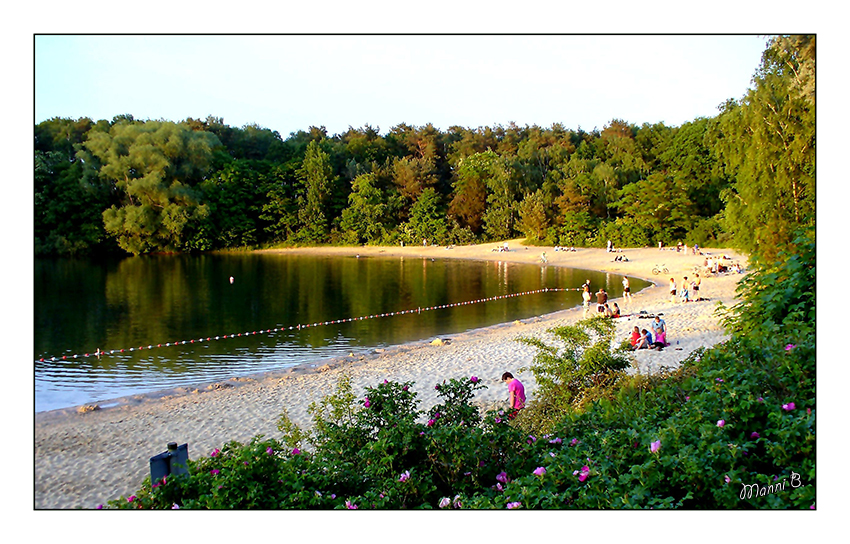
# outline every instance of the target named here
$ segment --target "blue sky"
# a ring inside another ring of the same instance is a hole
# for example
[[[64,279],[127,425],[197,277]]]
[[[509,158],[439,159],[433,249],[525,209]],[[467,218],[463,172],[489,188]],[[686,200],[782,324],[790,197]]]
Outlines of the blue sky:
[[[238,128],[252,122],[282,134],[324,125],[331,135],[368,124],[384,132],[401,123],[419,126],[431,123],[443,131],[455,124],[469,128],[510,124],[550,126],[559,122],[567,128],[601,129],[614,118],[637,124],[661,122],[674,127],[699,117],[715,116],[719,103],[744,96],[765,47],[766,36],[748,35],[381,35],[359,36],[325,35],[217,35],[195,36],[159,35],[36,35],[35,40],[35,123],[54,117],[106,119],[128,112],[138,119],[166,119],[176,121],[213,115]]]

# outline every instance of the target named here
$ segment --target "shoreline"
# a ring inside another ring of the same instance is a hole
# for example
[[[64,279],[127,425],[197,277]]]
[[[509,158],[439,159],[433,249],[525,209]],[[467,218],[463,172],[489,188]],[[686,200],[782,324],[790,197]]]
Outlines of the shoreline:
[[[476,375],[488,386],[477,394],[475,403],[483,409],[505,401],[508,394],[498,378],[508,369],[524,382],[530,400],[536,388],[531,371],[517,373],[518,368],[530,365],[536,350],[515,340],[520,336],[535,336],[549,342],[547,329],[574,323],[584,316],[580,306],[522,320],[498,324],[442,337],[446,341],[442,346],[423,340],[381,348],[369,348],[367,353],[352,357],[327,358],[276,371],[216,382],[105,401],[99,410],[82,411],[77,407],[35,413],[35,509],[93,508],[136,490],[149,472],[148,459],[164,450],[167,442],[189,443],[189,458],[196,459],[232,440],[246,442],[256,435],[280,436],[275,423],[284,407],[293,421],[304,428],[310,425],[308,405],[333,392],[341,372],[350,373],[355,395],[361,398],[365,389],[387,379],[413,382],[421,411],[439,402],[432,385],[445,379]],[[663,352],[645,351],[635,353],[634,372],[655,372],[665,367],[674,368],[695,349],[717,344],[726,338],[714,309],[720,301],[728,308],[735,304],[735,286],[742,275],[728,274],[705,278],[702,284],[707,301],[671,304],[665,284],[668,275],[652,278],[651,267],[664,262],[678,282],[705,258],[656,248],[628,249],[613,255],[602,249],[579,248],[576,252],[554,252],[552,247],[524,246],[514,239],[508,253],[491,251],[496,243],[454,247],[332,247],[259,250],[274,253],[306,253],[335,256],[437,257],[539,264],[541,252],[547,252],[548,265],[609,272],[643,279],[654,284],[633,295],[631,304],[620,298],[610,300],[619,304],[624,313],[663,313],[669,328],[669,346]],[[617,319],[617,338],[626,337],[633,326],[643,324],[633,316]],[[714,256],[726,254],[746,266],[746,257],[727,249],[703,249]],[[627,255],[629,262],[612,261],[615,255]]]

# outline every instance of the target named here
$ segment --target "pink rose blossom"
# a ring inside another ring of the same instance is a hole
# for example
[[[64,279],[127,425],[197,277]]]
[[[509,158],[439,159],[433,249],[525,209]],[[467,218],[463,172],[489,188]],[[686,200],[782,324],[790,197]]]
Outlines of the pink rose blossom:
[[[722,427],[725,426],[725,420],[721,419],[717,421],[717,425],[718,427]]]
[[[661,445],[661,441],[657,439],[657,441],[651,443],[650,447],[650,451],[651,453],[655,453],[660,449]]]
[[[533,474],[540,476],[546,474],[546,469],[543,467],[537,467],[533,472]]]
[[[515,501],[517,502],[511,502],[506,505],[506,508],[509,509],[513,509],[518,508],[521,506],[521,502],[519,501]]]
[[[499,473],[496,477],[497,481],[503,483],[507,483],[507,475],[505,471]]]
[[[794,403],[793,402],[786,404],[782,405],[782,408],[787,411],[790,411],[795,409],[796,408]]]

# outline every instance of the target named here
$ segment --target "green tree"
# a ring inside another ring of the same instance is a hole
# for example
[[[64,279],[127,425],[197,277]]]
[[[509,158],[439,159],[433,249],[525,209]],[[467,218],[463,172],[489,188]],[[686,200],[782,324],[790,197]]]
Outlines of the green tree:
[[[301,194],[297,197],[298,207],[298,219],[300,227],[296,237],[298,241],[310,243],[321,243],[327,241],[330,228],[331,215],[329,208],[333,186],[338,179],[332,168],[329,154],[325,152],[317,141],[311,141],[308,145],[303,163],[297,174],[298,179],[301,186]]]
[[[773,256],[791,241],[796,228],[815,225],[815,162],[816,158],[815,113],[815,36],[778,36],[770,40],[750,89],[740,103],[728,102],[712,127],[718,153],[728,172],[735,180],[731,189],[724,194],[724,223],[737,247],[750,252],[758,251]]]
[[[110,127],[108,131],[92,131],[84,145],[86,151],[100,162],[99,177],[113,184],[121,199],[121,206],[114,205],[103,212],[104,227],[125,251],[136,254],[158,251],[178,251],[196,248],[205,250],[208,243],[197,239],[197,228],[208,215],[208,207],[199,203],[199,193],[195,188],[209,170],[213,150],[220,142],[216,136],[208,132],[194,131],[187,125],[164,121],[135,122],[121,119]]]
[[[520,230],[523,232],[529,241],[544,241],[548,227],[550,222],[547,213],[546,199],[542,190],[538,190],[533,193],[527,195],[519,205]]]
[[[426,239],[433,244],[443,244],[447,242],[449,231],[448,222],[441,203],[441,198],[434,188],[427,188],[422,192],[417,200],[411,208],[410,219],[406,224],[404,231],[407,242],[417,244]]]
[[[369,243],[380,242],[386,234],[387,230],[385,225],[389,219],[387,212],[388,207],[381,190],[376,186],[377,182],[375,174],[364,174],[359,176],[352,181],[352,191],[349,197],[349,207],[343,210],[340,225],[346,241],[352,243]]]

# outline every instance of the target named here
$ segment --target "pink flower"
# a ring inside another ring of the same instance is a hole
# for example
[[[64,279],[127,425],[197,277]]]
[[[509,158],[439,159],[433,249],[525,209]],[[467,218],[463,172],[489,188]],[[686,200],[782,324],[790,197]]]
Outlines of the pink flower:
[[[571,440],[570,445],[571,446],[575,446],[578,442],[579,441],[575,438]]]
[[[497,417],[498,418],[495,418],[494,422],[498,424],[501,423],[502,420],[501,419]]]
[[[725,381],[721,378],[716,378],[716,381],[720,383],[722,383]]]
[[[537,467],[532,473],[538,476],[541,476],[545,474],[546,474],[546,469],[543,467]]]
[[[650,451],[651,453],[655,453],[660,449],[661,445],[661,441],[657,439],[657,441],[651,443],[650,447]]]
[[[404,471],[400,476],[399,481],[402,482],[403,482],[410,478],[410,475],[409,471]]]
[[[211,475],[217,475],[221,472],[217,469],[212,469],[210,472]]]
[[[511,502],[506,505],[506,508],[509,509],[513,509],[518,508],[521,506],[521,502],[519,501],[515,501],[517,502]]]
[[[433,419],[429,419],[426,425],[429,427],[433,426],[435,424],[435,420]]]
[[[477,383],[479,380],[479,378],[475,376],[472,376],[470,379],[471,382],[473,383]]]
[[[685,399],[687,401],[689,401],[690,397],[688,396],[686,396]]]
[[[560,438],[556,438],[554,439],[549,441],[549,443],[554,444],[560,444],[562,443],[562,439]]]
[[[497,481],[503,483],[507,483],[507,475],[505,471],[499,473],[496,477]]]
[[[787,404],[782,405],[782,408],[787,411],[790,411],[795,409],[795,404],[792,402]]]
[[[758,433],[754,431],[754,432],[751,433],[750,438],[752,438],[756,439],[760,437],[759,433]]]
[[[785,347],[786,352],[790,351],[797,347],[796,345],[788,343]]]
[[[301,452],[298,448],[294,448],[292,451],[292,455],[299,455]]]
[[[530,444],[531,444],[536,441],[536,437],[529,435],[528,440],[527,438],[527,443]]]
[[[450,505],[452,501],[447,497],[445,497],[440,500],[439,504],[439,508],[444,508]]]
[[[731,480],[729,476],[725,474],[724,479],[727,484],[731,482]]]
[[[402,387],[403,391],[408,391],[409,387],[409,386],[406,385]]]
[[[758,403],[759,402],[764,402],[764,399],[761,397],[760,397],[756,399]]]
[[[216,449],[211,452],[210,456],[213,457],[217,456],[220,452],[220,450],[218,449]]]
[[[131,495],[127,500],[129,502],[133,502],[137,497],[135,495]]]
[[[725,420],[721,419],[717,421],[717,425],[718,427],[722,427],[725,426]]]
[[[590,470],[588,466],[586,465],[584,466],[583,466],[579,475],[579,481],[583,482],[584,481],[586,480],[589,475]]]
[[[346,508],[349,509],[358,509],[358,507],[356,504],[352,503],[348,500],[346,500],[345,503]]]
[[[273,449],[272,447],[268,447],[266,451],[267,454],[269,455],[273,455],[274,453]]]
[[[370,401],[367,397],[364,402],[364,406],[365,408],[369,408],[371,405]]]

